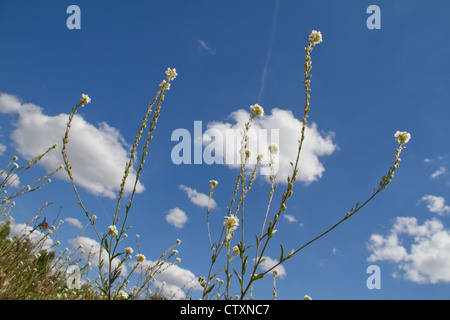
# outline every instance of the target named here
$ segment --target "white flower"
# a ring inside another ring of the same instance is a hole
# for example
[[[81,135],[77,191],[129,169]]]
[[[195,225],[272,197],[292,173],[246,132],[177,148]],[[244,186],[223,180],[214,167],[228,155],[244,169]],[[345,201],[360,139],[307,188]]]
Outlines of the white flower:
[[[177,263],[181,262],[181,258],[176,258],[176,263]]]
[[[126,254],[131,255],[133,253],[133,249],[131,247],[127,247],[125,250]]]
[[[177,74],[178,75],[175,68],[171,69],[169,67],[166,71],[166,74],[168,78],[168,81],[170,81],[176,78]]]
[[[244,151],[245,153],[246,158],[250,158],[252,154],[251,150],[247,149]]]
[[[109,230],[108,234],[115,236],[119,235],[118,234],[118,233],[117,229],[115,225],[111,225],[107,228],[109,228]]]
[[[126,299],[124,300],[128,299],[128,295],[124,290],[120,290],[118,293],[119,299]]]
[[[264,109],[258,104],[254,104],[256,105],[252,105],[251,104],[250,109],[255,116],[262,116],[264,113]]]
[[[140,263],[145,261],[146,259],[144,255],[143,254],[139,254],[135,256],[137,257],[137,262]]]
[[[163,80],[160,85],[161,88],[166,90],[170,90],[170,83],[165,80]]]
[[[270,152],[270,153],[275,154],[279,152],[279,148],[277,144],[272,144],[268,146],[268,148]]]
[[[310,35],[309,38],[309,40],[313,42],[315,44],[317,44],[323,41],[322,35],[320,31],[313,30]]]
[[[177,239],[176,242],[178,246],[181,242],[181,240]]]
[[[89,96],[85,94],[82,94],[82,98],[79,103],[83,106],[84,104],[92,102],[91,101],[91,100]]]
[[[238,246],[234,246],[233,249],[233,254],[237,255],[240,254],[240,251]]]
[[[303,300],[312,300],[310,296],[306,295],[303,297]]]
[[[396,141],[401,145],[408,143],[411,137],[410,133],[406,132],[407,131],[403,132],[397,131],[395,134]]]
[[[218,181],[214,180],[213,180],[208,181],[210,182],[211,186],[215,187],[218,183]]]
[[[239,220],[236,215],[231,215],[229,216],[225,216],[225,220],[223,224],[223,225],[227,230],[227,232],[231,232],[237,229],[237,228],[239,224]]]

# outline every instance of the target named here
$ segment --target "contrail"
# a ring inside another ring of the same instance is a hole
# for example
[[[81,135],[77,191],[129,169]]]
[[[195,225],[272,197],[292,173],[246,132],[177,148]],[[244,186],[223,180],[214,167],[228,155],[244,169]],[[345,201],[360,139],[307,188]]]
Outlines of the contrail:
[[[269,44],[264,67],[262,74],[260,91],[259,92],[257,102],[261,103],[262,96],[264,91],[267,74],[269,62],[271,58],[272,53],[272,49],[276,31],[276,29],[278,14],[279,5],[281,0],[277,0],[276,2],[276,6],[272,23],[271,31],[269,40]]]

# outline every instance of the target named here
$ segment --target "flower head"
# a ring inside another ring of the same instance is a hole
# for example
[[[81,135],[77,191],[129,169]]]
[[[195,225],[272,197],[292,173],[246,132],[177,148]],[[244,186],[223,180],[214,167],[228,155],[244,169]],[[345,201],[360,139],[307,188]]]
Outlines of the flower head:
[[[262,116],[264,114],[264,110],[259,104],[255,104],[255,105],[250,106],[250,110],[252,111],[253,115],[258,116]]]
[[[126,254],[131,255],[133,253],[133,249],[131,247],[127,247],[125,250]]]
[[[310,35],[309,38],[309,40],[315,44],[318,44],[323,41],[323,39],[322,35],[320,31],[313,30]]]
[[[410,133],[406,132],[407,131],[403,132],[397,131],[395,134],[396,141],[401,145],[408,143],[411,137]]]
[[[225,220],[223,224],[223,225],[227,230],[227,232],[232,232],[237,229],[237,228],[239,224],[239,219],[234,215],[228,215],[230,216],[225,216]]]
[[[88,95],[84,94],[82,94],[82,98],[79,103],[82,106],[87,103],[90,103],[91,101],[90,97]]]
[[[169,67],[166,71],[166,73],[168,81],[170,81],[176,78],[177,74],[178,75],[175,68],[171,69]]]
[[[124,299],[124,300],[128,299],[129,296],[128,295],[124,290],[120,290],[118,293],[119,300],[120,299]]]
[[[211,180],[209,181],[211,186],[214,187],[218,184],[218,181],[214,180]]]
[[[275,154],[279,152],[279,148],[277,144],[272,144],[268,146],[268,148],[270,152],[270,153]]]
[[[107,228],[109,229],[108,234],[113,236],[117,236],[118,234],[118,233],[117,229],[115,225],[111,225]]]
[[[137,262],[140,263],[145,261],[146,259],[144,255],[143,254],[139,254],[135,256],[137,257]]]

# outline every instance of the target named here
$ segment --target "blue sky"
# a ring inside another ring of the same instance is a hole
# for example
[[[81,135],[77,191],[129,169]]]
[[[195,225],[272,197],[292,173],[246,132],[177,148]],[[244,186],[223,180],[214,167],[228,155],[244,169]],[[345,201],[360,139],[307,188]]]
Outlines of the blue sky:
[[[166,96],[141,180],[144,191],[136,196],[129,219],[130,235],[140,234],[140,250],[151,261],[177,239],[181,239],[179,273],[183,276],[206,276],[210,260],[203,195],[208,193],[211,178],[219,181],[213,197],[218,206],[210,213],[213,238],[219,234],[238,170],[224,164],[174,164],[171,158],[173,130],[183,128],[194,134],[194,121],[202,121],[203,129],[235,127],[246,118],[249,106],[258,103],[265,109],[265,115],[254,127],[281,129],[280,157],[290,156],[295,145],[290,142],[303,112],[304,90],[302,85],[304,48],[311,30],[321,30],[324,39],[313,51],[309,148],[304,152],[303,177],[297,183],[267,254],[272,259],[279,257],[279,244],[283,243],[286,251],[297,248],[340,220],[355,203],[366,200],[393,163],[396,144],[394,134],[397,130],[411,132],[412,138],[401,156],[402,160],[392,183],[360,212],[331,233],[305,249],[284,264],[283,276],[277,281],[278,299],[300,299],[306,294],[315,299],[447,299],[450,293],[450,239],[448,110],[450,74],[450,24],[448,17],[449,3],[442,1],[214,1],[44,1],[0,1],[0,158],[5,165],[16,154],[21,165],[40,150],[61,141],[61,131],[74,104],[86,93],[93,101],[81,110],[79,137],[73,143],[74,168],[78,170],[81,196],[90,212],[94,212],[106,229],[110,223],[115,203],[113,195],[117,190],[128,152],[148,103],[153,97],[167,67],[176,68],[178,74]],[[17,200],[13,214],[16,223],[25,223],[47,200],[56,202],[45,211],[50,220],[62,207],[60,219],[76,218],[84,225],[87,221],[67,180],[60,176],[44,189]],[[258,176],[246,200],[246,239],[251,240],[260,230],[269,189],[266,177]],[[73,3],[81,8],[81,30],[68,30],[66,8]],[[26,185],[58,163],[60,154],[56,152],[54,157],[20,180],[20,185]],[[368,290],[366,268],[374,263],[381,269],[381,289]],[[367,29],[367,6],[378,5],[381,11],[381,29]],[[272,298],[271,277],[265,277],[254,289],[255,298]],[[71,241],[81,230],[65,222],[59,234],[64,246],[71,247]],[[165,218],[175,209],[184,212],[187,221],[175,226]],[[286,185],[280,181],[274,201],[278,202]],[[168,274],[165,281],[175,287],[180,284]],[[95,239],[95,234],[88,228],[84,236]]]

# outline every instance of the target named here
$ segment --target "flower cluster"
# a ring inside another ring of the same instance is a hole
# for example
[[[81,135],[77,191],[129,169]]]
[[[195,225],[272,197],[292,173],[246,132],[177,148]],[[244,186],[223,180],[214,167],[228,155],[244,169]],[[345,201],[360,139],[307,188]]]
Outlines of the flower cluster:
[[[403,132],[397,131],[395,134],[396,141],[401,145],[408,143],[411,137],[410,133],[406,132]]]
[[[229,241],[233,235],[234,231],[236,230],[239,225],[239,220],[236,215],[228,215],[230,216],[225,216],[225,220],[223,224],[223,225],[226,229],[227,233],[226,236],[226,240]]]
[[[170,81],[176,78],[177,74],[178,75],[175,68],[173,69],[168,68],[166,71],[167,79],[169,81]]]
[[[251,110],[253,115],[256,116],[262,116],[264,114],[264,110],[259,104],[255,104],[250,106],[250,110]]]
[[[211,180],[209,181],[211,186],[214,187],[218,184],[218,181],[214,180]]]
[[[270,153],[275,154],[279,152],[279,148],[277,144],[272,144],[268,146],[268,148],[270,152]]]
[[[82,98],[79,103],[82,106],[87,103],[90,103],[91,101],[90,97],[88,95],[84,94],[82,94]]]
[[[115,225],[111,225],[107,228],[109,228],[108,234],[114,236],[118,236],[118,231]]]
[[[320,31],[313,30],[310,35],[309,38],[309,39],[312,43],[317,44],[321,43],[323,40],[322,35]]]

